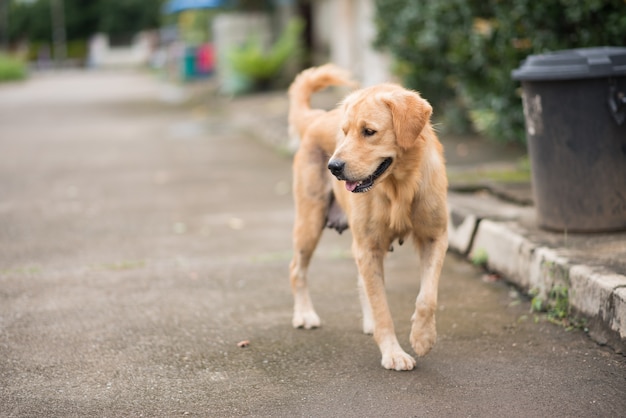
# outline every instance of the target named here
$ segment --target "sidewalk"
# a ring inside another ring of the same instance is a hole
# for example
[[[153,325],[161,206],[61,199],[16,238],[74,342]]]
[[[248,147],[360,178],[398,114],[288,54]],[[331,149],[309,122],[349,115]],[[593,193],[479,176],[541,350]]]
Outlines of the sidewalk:
[[[583,234],[569,234],[550,232],[537,228],[529,177],[520,166],[525,154],[525,149],[492,143],[475,138],[462,138],[440,135],[445,149],[450,182],[449,203],[450,218],[449,227],[450,249],[471,260],[482,259],[489,270],[499,274],[544,304],[555,303],[552,290],[565,288],[569,289],[567,296],[572,315],[584,318],[589,335],[599,344],[612,346],[619,353],[626,353],[626,232]],[[231,119],[242,131],[251,134],[282,152],[293,153],[294,145],[288,142],[286,118],[288,103],[285,92],[270,92],[233,99],[229,104]],[[313,107],[330,109],[342,98],[338,92],[326,91],[315,95],[312,102]]]
[[[213,96],[209,85],[195,85],[190,89],[166,85],[145,72],[75,71],[34,76],[25,82],[0,86],[0,331],[0,417],[198,416],[203,417],[431,417],[503,416],[552,417],[621,416],[626,408],[623,385],[626,374],[626,357],[594,342],[578,329],[568,330],[530,312],[530,302],[513,286],[485,272],[451,250],[443,265],[437,313],[437,344],[412,372],[393,372],[380,367],[380,351],[370,336],[362,334],[356,267],[350,253],[350,234],[324,233],[310,269],[311,294],[323,324],[318,330],[301,330],[291,327],[293,299],[288,282],[288,267],[292,254],[293,203],[290,158],[275,151],[285,147],[285,97],[281,92],[227,100]],[[451,176],[461,189],[475,191],[451,194],[454,232],[467,225],[478,230],[468,246],[478,249],[485,225],[505,225],[504,231],[513,231],[491,205],[478,211],[476,203],[496,201],[503,216],[523,218],[530,208],[500,201],[469,182],[472,172],[490,173],[517,166],[522,150],[496,148],[477,140],[445,138]],[[385,265],[386,292],[400,344],[407,348],[418,283],[415,252],[406,244],[388,255]],[[463,206],[480,222],[457,216]],[[506,260],[489,253],[489,266]],[[316,101],[333,103],[336,99],[322,94]],[[268,147],[256,138],[277,141]]]

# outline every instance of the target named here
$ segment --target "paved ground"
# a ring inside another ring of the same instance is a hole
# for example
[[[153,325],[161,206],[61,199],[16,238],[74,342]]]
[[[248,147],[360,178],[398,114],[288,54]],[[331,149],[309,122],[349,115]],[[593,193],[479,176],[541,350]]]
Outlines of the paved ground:
[[[312,290],[324,327],[311,332],[290,328],[291,300],[287,277],[292,217],[289,159],[235,130],[223,102],[214,99],[174,106],[158,99],[176,100],[178,92],[160,85],[148,76],[130,73],[67,73],[35,78],[22,84],[0,86],[0,416],[335,416],[621,416],[626,409],[626,358],[593,343],[582,331],[567,331],[529,313],[529,303],[504,283],[484,280],[482,272],[452,255],[446,259],[441,287],[437,347],[411,372],[392,372],[380,368],[378,350],[371,338],[360,333],[355,268],[349,256],[349,235],[325,234],[311,272]],[[387,263],[388,292],[401,343],[408,348],[409,317],[418,286],[410,245],[391,253]],[[247,349],[236,346],[243,339],[251,341]]]

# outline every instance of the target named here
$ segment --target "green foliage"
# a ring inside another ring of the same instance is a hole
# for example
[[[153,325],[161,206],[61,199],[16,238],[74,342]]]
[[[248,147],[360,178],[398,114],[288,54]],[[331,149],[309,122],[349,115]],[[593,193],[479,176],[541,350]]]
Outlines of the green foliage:
[[[530,307],[531,312],[536,312],[534,313],[542,312],[544,309],[544,299],[536,295],[532,297],[531,302],[531,309]]]
[[[441,112],[445,127],[450,130],[462,131],[470,127],[479,132],[502,141],[524,141],[524,120],[518,86],[510,74],[526,56],[547,51],[603,45],[623,45],[626,38],[626,5],[623,0],[518,0],[511,2],[496,0],[376,0],[378,35],[375,45],[389,50],[397,60],[396,70],[408,87],[418,90]]]
[[[15,42],[23,39],[36,40],[51,40],[51,23],[50,2],[38,0],[32,3],[20,2],[14,0],[9,4],[8,21],[8,33],[10,42]]]
[[[232,69],[241,76],[250,81],[257,86],[266,86],[276,78],[289,59],[301,53],[300,34],[304,27],[304,22],[298,19],[293,19],[286,27],[277,41],[267,51],[263,46],[261,41],[258,37],[254,37],[248,40],[244,45],[229,52],[228,56]]]
[[[273,9],[275,1],[271,0],[226,0],[223,4],[224,9],[232,9],[249,12],[269,11]]]
[[[19,59],[0,53],[0,82],[18,80],[26,78],[26,67],[23,61]]]
[[[216,14],[215,10],[211,9],[192,10],[194,9],[181,12],[177,15],[177,24],[180,35],[187,45],[199,45],[208,41],[211,41],[212,32],[210,23]]]
[[[129,38],[136,33],[145,29],[151,29],[159,26],[162,1],[130,0],[99,0],[99,18],[98,20],[99,30],[113,37],[125,37]]]
[[[88,40],[95,32],[104,32],[112,36],[128,36],[144,29],[155,28],[159,26],[161,15],[161,6],[164,0],[63,0],[67,40]],[[51,26],[51,19],[50,0],[36,0],[32,2],[19,2],[14,0],[10,2],[8,31],[10,42],[16,42],[22,39],[29,39],[30,41],[51,42],[52,31]]]
[[[67,57],[71,59],[76,59],[83,60],[87,57],[88,53],[88,46],[86,41],[82,40],[72,40],[67,43]]]
[[[543,296],[535,289],[530,292],[531,302],[530,311],[534,313],[539,313],[543,312],[547,313],[549,317],[558,318],[562,318],[567,315],[568,305],[568,291],[566,287],[557,286],[550,291],[547,297]],[[565,303],[565,312],[561,309]],[[555,308],[558,304],[559,309]]]
[[[556,320],[560,320],[565,319],[568,315],[570,311],[569,302],[569,289],[565,286],[554,286],[550,292],[549,297],[551,303],[549,304],[548,317]]]
[[[557,284],[552,287],[548,294],[547,298],[542,297],[536,289],[530,292],[531,298],[531,312],[543,315],[550,322],[565,327],[566,330],[579,329],[586,330],[587,323],[585,319],[573,315],[571,309],[569,302],[569,287]],[[535,321],[538,321],[538,316]]]
[[[488,254],[486,250],[482,248],[479,248],[472,254],[471,259],[472,264],[473,264],[477,266],[484,267],[487,265],[488,259]]]

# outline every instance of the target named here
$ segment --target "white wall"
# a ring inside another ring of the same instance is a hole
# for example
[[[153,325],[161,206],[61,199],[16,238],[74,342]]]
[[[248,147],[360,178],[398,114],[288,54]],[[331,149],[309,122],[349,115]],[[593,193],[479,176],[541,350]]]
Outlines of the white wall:
[[[137,34],[133,40],[132,44],[126,47],[111,47],[107,35],[102,33],[97,34],[92,37],[89,44],[89,52],[88,65],[95,68],[118,67],[137,67],[147,65],[150,60],[155,47],[156,39],[156,34],[149,31],[145,31]]]
[[[376,50],[371,46],[376,35],[376,29],[374,21],[375,9],[374,0],[314,0],[313,5],[313,24],[314,42],[317,49],[314,55],[316,64],[320,64],[330,61],[351,71],[364,86],[372,85],[391,80],[392,76],[390,71],[391,61],[388,55]]]

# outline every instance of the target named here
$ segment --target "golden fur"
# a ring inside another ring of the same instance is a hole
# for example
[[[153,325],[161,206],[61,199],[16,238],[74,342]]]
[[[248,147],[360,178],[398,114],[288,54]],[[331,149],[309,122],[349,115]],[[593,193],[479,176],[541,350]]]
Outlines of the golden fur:
[[[293,233],[294,256],[290,266],[290,278],[294,299],[293,326],[309,329],[320,326],[320,320],[313,307],[308,291],[306,277],[310,259],[325,226],[332,227],[340,232],[349,225],[353,236],[352,250],[358,268],[364,332],[372,333],[381,351],[383,368],[399,370],[412,370],[415,364],[415,359],[403,351],[396,337],[384,290],[383,258],[394,242],[412,238],[420,258],[419,271],[421,284],[412,321],[411,344],[418,357],[427,354],[436,341],[435,316],[438,282],[447,246],[447,215],[446,200],[447,184],[442,147],[430,123],[432,107],[416,93],[393,84],[384,84],[351,92],[337,108],[328,112],[310,108],[309,99],[314,92],[330,85],[353,85],[349,73],[329,64],[303,71],[294,81],[289,89],[290,107],[289,118],[290,134],[299,138],[300,145],[293,162],[296,217]]]

